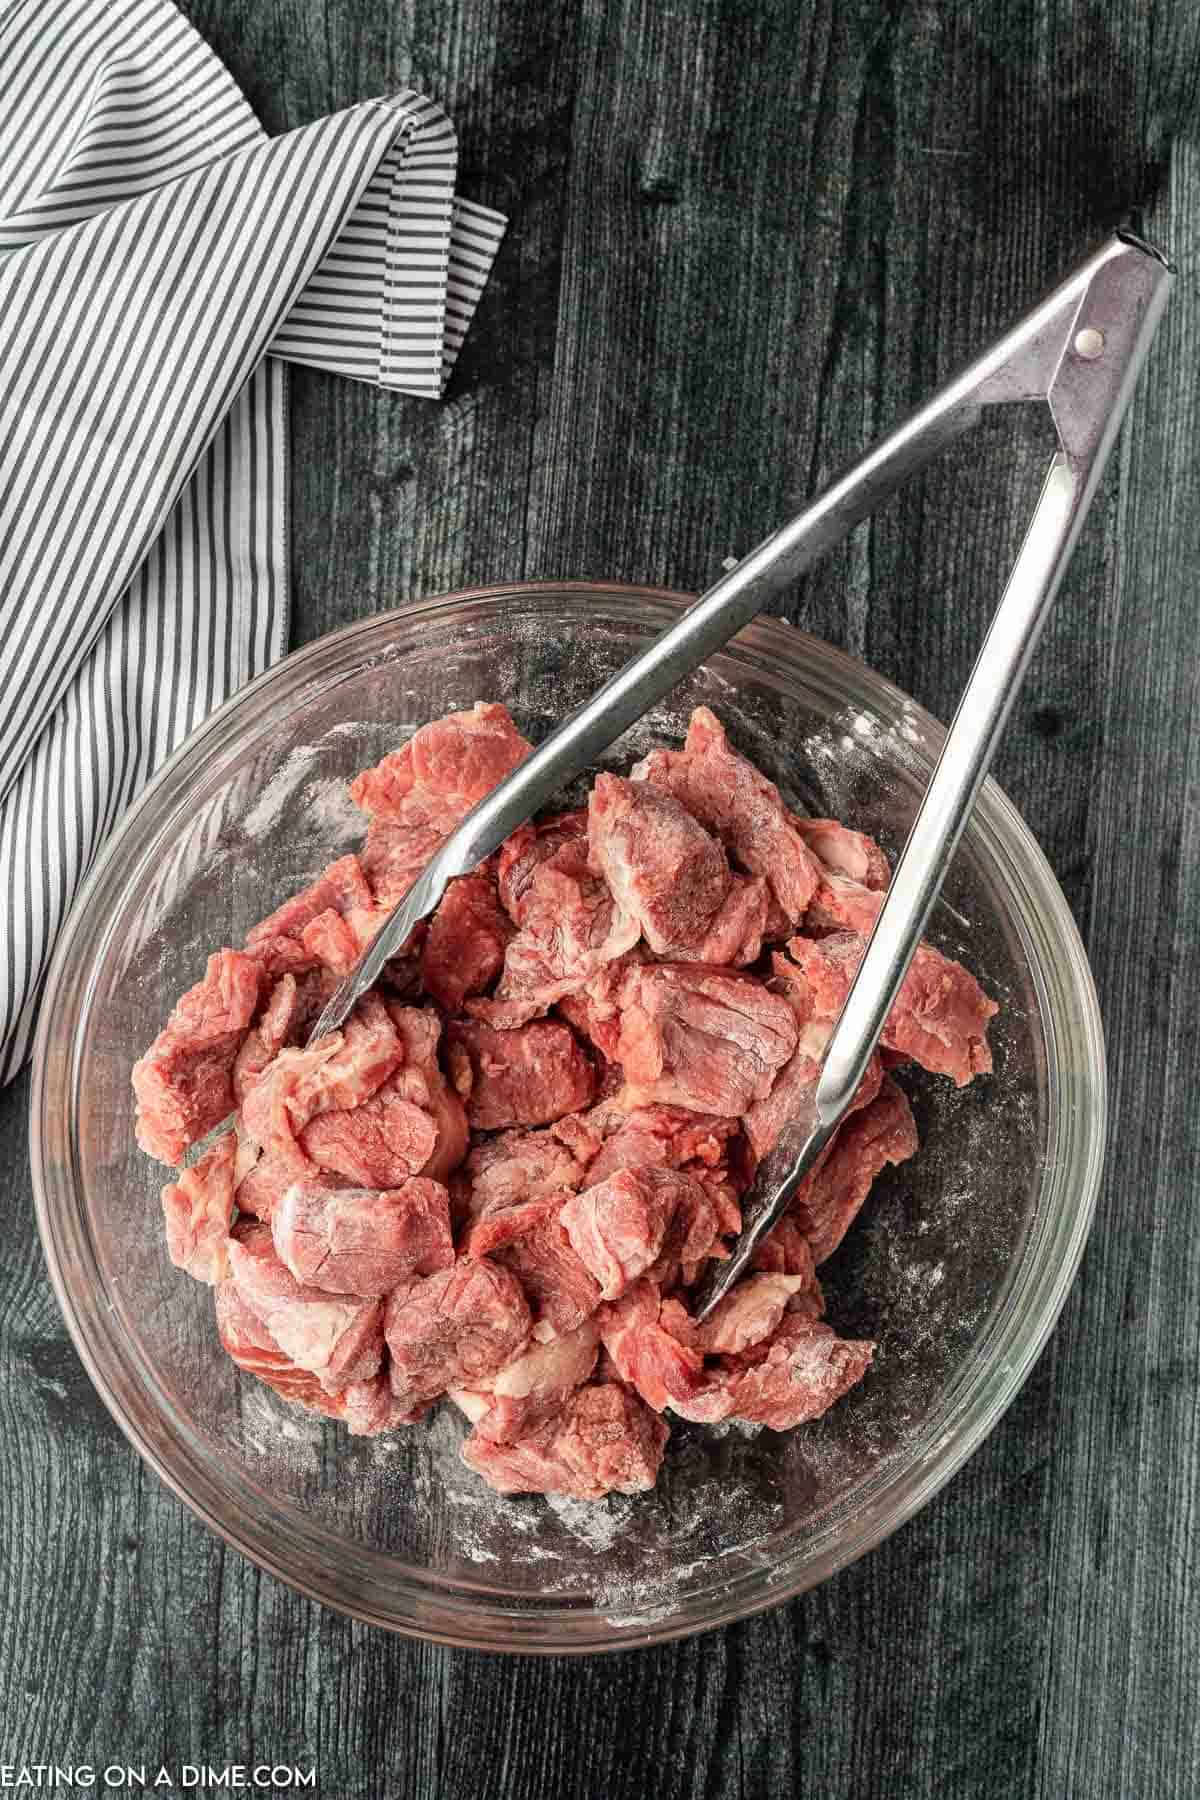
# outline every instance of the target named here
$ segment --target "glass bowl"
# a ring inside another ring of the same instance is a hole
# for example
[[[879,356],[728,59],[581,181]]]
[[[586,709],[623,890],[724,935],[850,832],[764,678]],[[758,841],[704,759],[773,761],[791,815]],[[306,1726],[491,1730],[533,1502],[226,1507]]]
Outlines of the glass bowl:
[[[995,784],[985,786],[929,935],[969,964],[1003,1007],[993,1031],[996,1073],[959,1092],[945,1081],[903,1074],[922,1132],[919,1156],[880,1182],[844,1245],[822,1271],[834,1325],[880,1344],[867,1379],[820,1421],[790,1434],[675,1424],[656,1491],[594,1504],[494,1496],[457,1458],[465,1423],[445,1406],[430,1424],[365,1441],[290,1408],[234,1367],[216,1343],[210,1291],[172,1269],[166,1255],[157,1193],[165,1174],[134,1146],[129,1068],[214,946],[237,942],[260,916],[358,841],[362,822],[344,794],[346,778],[431,718],[486,697],[505,701],[523,729],[537,739],[681,611],[681,596],[625,587],[567,584],[477,589],[366,620],[307,646],[241,692],[197,731],[138,800],[105,850],[66,926],[48,980],[35,1056],[31,1139],[38,1219],[54,1284],[78,1351],[115,1419],[151,1466],[207,1524],[260,1565],[321,1601],[381,1626],[464,1646],[563,1653],[644,1644],[731,1621],[810,1587],[893,1532],[951,1476],[1011,1402],[1054,1322],[1082,1253],[1101,1170],[1105,1124],[1104,1046],[1092,980],[1064,897],[1028,830]],[[683,733],[690,708],[704,701],[794,801],[875,833],[893,855],[903,842],[944,732],[897,689],[845,655],[779,621],[758,621],[614,746],[606,761],[616,768]]]

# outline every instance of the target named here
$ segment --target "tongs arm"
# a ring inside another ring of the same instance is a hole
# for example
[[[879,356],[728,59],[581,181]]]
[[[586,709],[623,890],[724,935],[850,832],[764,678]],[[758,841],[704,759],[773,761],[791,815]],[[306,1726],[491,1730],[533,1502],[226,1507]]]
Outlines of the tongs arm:
[[[854,1099],[929,917],[1056,594],[1165,304],[1171,278],[1165,259],[1135,238],[1116,238],[1008,337],[1006,357],[969,388],[976,401],[1046,398],[1060,440],[1023,543],[960,703],[857,972],[824,1053],[818,1080],[803,1116],[793,1121],[763,1162],[745,1202],[743,1232],[729,1260],[717,1266],[697,1298],[696,1315],[703,1319],[749,1264],[755,1249],[783,1212],[800,1182],[814,1165]],[[995,358],[999,345],[976,365],[977,370]]]

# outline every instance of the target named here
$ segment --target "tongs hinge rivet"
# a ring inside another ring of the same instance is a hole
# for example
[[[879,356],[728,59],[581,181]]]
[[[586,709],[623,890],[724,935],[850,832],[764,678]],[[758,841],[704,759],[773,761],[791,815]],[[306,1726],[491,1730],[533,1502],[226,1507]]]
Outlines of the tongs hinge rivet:
[[[1095,360],[1102,354],[1105,343],[1104,334],[1096,328],[1088,327],[1079,331],[1074,340],[1075,351],[1083,360]]]

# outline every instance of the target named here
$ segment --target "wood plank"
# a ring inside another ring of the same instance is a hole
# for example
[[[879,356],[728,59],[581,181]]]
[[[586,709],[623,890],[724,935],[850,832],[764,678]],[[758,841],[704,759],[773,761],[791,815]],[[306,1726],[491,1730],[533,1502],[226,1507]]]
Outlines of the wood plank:
[[[1096,1235],[1052,1346],[1000,1428],[933,1505],[868,1559],[792,1605],[700,1640],[588,1663],[474,1656],[389,1638],[318,1609],[224,1550],[139,1464],[97,1399],[62,1329],[31,1224],[22,1079],[0,1098],[0,1759],[316,1760],[328,1795],[700,1797],[1085,1795],[1190,1796],[1200,1783],[1200,1631],[1195,1610],[1200,1139],[1192,997],[1200,975],[1195,620],[1200,554],[1196,357],[1200,304],[1193,275],[1182,279],[1143,391],[1001,754],[1000,775],[1046,846],[1084,928],[1110,1035],[1116,1133]],[[371,611],[461,584],[523,576],[594,576],[699,587],[996,329],[1130,205],[1194,268],[1200,200],[1200,15],[1184,0],[1119,0],[1103,11],[1062,0],[966,0],[958,8],[886,0],[682,0],[665,11],[646,0],[480,0],[192,0],[188,8],[273,131],[410,82],[444,99],[461,129],[464,190],[510,211],[513,224],[446,404],[433,408],[299,370],[292,381],[295,641]],[[900,497],[800,589],[787,615],[865,657],[944,717],[964,679],[1035,491],[1046,435],[1018,417],[990,421],[974,448]]]

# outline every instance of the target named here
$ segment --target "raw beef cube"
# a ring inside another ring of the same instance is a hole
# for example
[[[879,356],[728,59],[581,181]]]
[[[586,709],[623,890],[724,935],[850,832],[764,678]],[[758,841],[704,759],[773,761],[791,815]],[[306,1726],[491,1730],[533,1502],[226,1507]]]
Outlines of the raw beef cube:
[[[811,1274],[756,1273],[744,1278],[719,1302],[698,1330],[699,1347],[707,1354],[735,1354],[770,1337],[777,1329],[793,1297],[804,1292],[811,1282]]]
[[[178,1164],[186,1150],[235,1109],[236,1101],[232,1083],[233,1065],[258,1005],[261,969],[252,958],[234,950],[221,950],[209,958],[205,977],[179,1000],[160,1035],[133,1068],[132,1081],[137,1103],[136,1140],[146,1152],[169,1164]]]
[[[816,1285],[813,1251],[794,1217],[785,1215],[771,1230],[754,1251],[752,1262],[753,1269],[760,1272],[790,1275],[805,1275],[811,1287]]]
[[[641,947],[637,946],[603,969],[576,992],[562,996],[557,1003],[558,1010],[573,1028],[595,1046],[609,1063],[616,1061],[621,1025],[621,998],[629,971],[642,965],[645,960]]]
[[[321,1112],[354,1108],[374,1093],[404,1058],[404,1048],[384,1003],[373,993],[366,994],[340,1032],[332,1032],[305,1049],[284,1049],[247,1095],[242,1116],[246,1133],[278,1157],[290,1158],[298,1175],[307,1175],[315,1166],[298,1139],[305,1126]]]
[[[326,1390],[336,1392],[351,1382],[372,1377],[381,1367],[383,1302],[350,1295],[336,1296],[298,1283],[276,1253],[270,1228],[257,1223],[247,1228],[240,1226],[228,1245],[232,1275],[241,1298],[266,1328],[284,1355],[297,1366],[315,1375]]]
[[[385,1372],[350,1383],[335,1394],[327,1392],[315,1375],[292,1364],[241,1298],[234,1281],[226,1279],[215,1291],[218,1336],[225,1350],[240,1368],[272,1387],[284,1400],[344,1422],[352,1435],[374,1435],[412,1419],[396,1407]]]
[[[450,1396],[474,1418],[479,1435],[508,1443],[531,1432],[560,1410],[567,1396],[591,1377],[597,1358],[600,1332],[593,1319],[587,1319],[574,1332],[540,1341],[535,1336],[524,1350],[490,1379],[486,1391],[472,1395],[459,1391]]]
[[[165,1185],[161,1195],[169,1256],[172,1264],[211,1286],[229,1278],[228,1239],[232,1220],[237,1139],[229,1131],[191,1168],[181,1172],[177,1183]]]
[[[566,846],[573,845],[578,849],[586,847],[588,814],[584,808],[519,827],[502,846],[498,858],[498,885],[501,902],[511,919],[519,926],[526,924],[525,899],[537,869]]]
[[[694,960],[729,966],[755,961],[760,953],[770,894],[765,881],[732,875],[721,847],[673,795],[645,781],[633,782],[602,773],[593,791],[588,822],[591,865],[600,870],[623,909],[636,921],[653,951],[677,960]]]
[[[500,1032],[476,1021],[450,1021],[447,1026],[447,1042],[465,1052],[470,1062],[472,1082],[466,1113],[471,1127],[484,1130],[513,1125],[539,1125],[586,1106],[594,1096],[595,1072],[568,1026],[552,1021],[535,1021],[516,1030]]]
[[[294,1029],[300,1010],[300,989],[295,975],[287,973],[274,983],[262,1014],[241,1045],[234,1062],[232,1080],[235,1095],[239,1105],[279,1051],[295,1039]]]
[[[629,1085],[629,1102],[675,1104],[710,1114],[739,1115],[770,1091],[777,1071],[788,1061],[796,1048],[797,1028],[791,1006],[752,977],[693,964],[664,963],[630,970],[622,992],[621,1030],[616,1052]]]
[[[510,1273],[487,1259],[464,1259],[449,1268],[397,1289],[388,1300],[383,1329],[392,1360],[391,1373],[394,1395],[411,1404],[435,1398],[449,1388],[477,1388],[514,1358],[529,1338],[531,1323],[529,1308],[518,1283]]]
[[[833,819],[807,819],[792,815],[796,829],[826,871],[874,890],[883,890],[889,885],[891,871],[886,856],[878,844],[867,835],[850,829]]]
[[[618,902],[637,920],[652,950],[661,955],[699,946],[731,885],[728,865],[721,847],[669,792],[656,790],[652,785],[602,773],[595,780],[589,806],[589,853],[592,866],[602,873]]]
[[[374,903],[371,891],[358,858],[350,853],[329,866],[314,882],[284,903],[248,933],[245,942],[246,953],[275,952],[276,940],[289,940],[301,947],[305,927],[329,910],[340,916],[347,914],[356,908],[369,908]]]
[[[421,955],[421,979],[426,990],[447,1012],[458,1012],[467,996],[481,994],[491,985],[503,966],[505,950],[513,933],[512,925],[500,905],[494,885],[486,875],[474,874],[451,882],[431,922]]]
[[[399,751],[387,755],[377,766],[360,774],[350,786],[351,799],[372,817],[361,862],[377,902],[387,907],[396,904],[428,861],[472,807],[530,753],[531,746],[519,735],[505,707],[481,702],[469,711],[452,714],[419,729]]]
[[[802,918],[818,882],[820,867],[773,783],[729,745],[723,726],[707,707],[694,710],[683,751],[655,750],[632,770],[634,780],[646,780],[671,792],[701,824],[715,832],[744,869],[765,879],[788,918],[796,924]]]
[[[466,1209],[469,1223],[463,1246],[467,1255],[483,1255],[521,1236],[546,1220],[556,1217],[565,1195],[574,1191],[582,1182],[585,1169],[572,1150],[555,1136],[553,1127],[539,1132],[512,1130],[479,1145],[468,1157],[464,1171],[467,1182]]]
[[[214,1291],[218,1339],[238,1367],[262,1380],[285,1399],[335,1418],[340,1410],[337,1399],[325,1391],[315,1375],[299,1368],[284,1354],[262,1322],[241,1297],[235,1281],[228,1279],[220,1283]]]
[[[532,747],[518,732],[505,706],[480,701],[468,711],[454,713],[420,728],[401,749],[384,757],[378,765],[360,774],[350,785],[351,799],[371,816],[392,818],[411,825],[433,825],[447,835],[464,816],[530,753]]]
[[[629,1494],[651,1490],[655,1484],[668,1434],[668,1427],[619,1384],[593,1384],[579,1390],[569,1401],[555,1443],[556,1455],[574,1471],[580,1486],[591,1482],[601,1495],[612,1491]]]
[[[527,1298],[535,1324],[548,1324],[559,1336],[574,1331],[600,1304],[600,1288],[570,1243],[557,1215],[548,1209],[549,1215],[494,1252],[494,1259],[517,1277]]]
[[[306,924],[300,934],[301,943],[314,962],[331,971],[340,978],[349,973],[358,959],[360,947],[347,919],[332,909],[328,909]]]
[[[772,901],[769,888],[764,879],[731,874],[729,888],[724,901],[711,920],[707,932],[697,946],[672,952],[678,960],[694,960],[719,966],[740,967],[756,962],[762,949]]]
[[[659,1167],[620,1170],[583,1192],[567,1197],[558,1216],[576,1253],[599,1283],[602,1301],[615,1300],[658,1259],[661,1253],[668,1226],[680,1202],[681,1192],[694,1186],[687,1177]]]
[[[873,930],[885,897],[883,893],[857,881],[826,870],[817,886],[804,921],[805,931],[854,931],[865,937]]]
[[[699,1114],[683,1107],[651,1106],[608,1115],[608,1121],[616,1126],[587,1170],[589,1182],[599,1182],[618,1170],[651,1165],[676,1169],[686,1168],[693,1163],[715,1169],[727,1163],[731,1140],[739,1134],[739,1119]]]
[[[394,907],[408,891],[419,874],[440,848],[448,833],[430,825],[410,826],[389,817],[372,818],[360,856],[360,860],[377,904],[386,910]]]
[[[637,920],[617,903],[604,880],[590,868],[583,843],[572,839],[535,867],[520,900],[521,929],[508,945],[495,999],[470,1001],[467,1010],[499,1030],[512,1030],[546,1012],[552,1003],[584,987],[599,972],[630,949],[640,936]]]
[[[871,1362],[875,1346],[869,1341],[840,1340],[829,1326],[802,1315],[785,1315],[762,1361],[729,1377],[734,1416],[781,1431],[821,1416],[862,1378]]]
[[[814,1019],[812,993],[805,983],[796,979],[794,966],[778,955],[772,957],[776,975],[772,985],[792,1007],[798,1028],[796,1051],[775,1080],[769,1095],[750,1106],[742,1121],[754,1157],[761,1158],[775,1146],[786,1125],[803,1118],[813,1099],[822,1060],[835,1021],[831,1018]],[[851,1108],[865,1107],[877,1095],[882,1077],[882,1066],[877,1055],[872,1056]]]
[[[886,1022],[881,1041],[886,1047],[910,1056],[930,1072],[949,1075],[959,1087],[968,1084],[976,1074],[991,1072],[992,1062],[986,1028],[999,1009],[962,965],[950,960],[928,944],[920,944]],[[808,982],[815,1017],[833,1020],[838,1016],[863,954],[866,940],[859,934],[846,932],[817,941],[799,937],[790,940],[787,952]]]
[[[355,1189],[333,1191],[304,1183],[293,1184],[274,1211],[271,1222],[275,1250],[299,1283],[335,1293],[376,1297],[387,1293],[411,1276],[427,1276],[454,1264],[446,1189],[436,1182],[414,1177],[399,1188],[379,1193]]]
[[[432,1158],[419,1172],[431,1179],[446,1181],[448,1174],[460,1164],[466,1152],[469,1136],[467,1117],[461,1099],[443,1073],[437,1057],[443,1022],[435,1011],[388,1002],[388,1011],[404,1047],[404,1062],[395,1084],[400,1095],[429,1113],[437,1128],[437,1144]]]
[[[438,1142],[438,1125],[432,1115],[405,1098],[400,1090],[403,1070],[391,1074],[368,1100],[353,1109],[321,1112],[299,1132],[299,1143],[306,1156],[322,1170],[330,1171],[375,1191],[395,1189],[429,1165]]]
[[[678,1400],[686,1401],[701,1385],[703,1373],[703,1353],[684,1344],[660,1323],[660,1290],[654,1282],[644,1279],[634,1284],[618,1301],[603,1305],[598,1315],[602,1342],[621,1378],[635,1387],[644,1401],[657,1412]]]
[[[281,1155],[268,1151],[258,1156],[239,1176],[236,1183],[234,1196],[239,1212],[267,1223],[288,1189],[297,1179],[295,1160],[289,1155]],[[305,1177],[310,1182],[321,1181],[332,1190],[338,1185],[336,1179],[331,1181],[327,1176]]]
[[[571,1395],[559,1415],[530,1435],[505,1445],[474,1432],[462,1447],[462,1459],[500,1493],[541,1492],[588,1500],[598,1499],[611,1492],[633,1493],[650,1490],[656,1481],[667,1436],[667,1427],[619,1384],[594,1382]]]
[[[740,1210],[734,1201],[732,1223],[726,1218],[716,1193],[708,1180],[681,1172],[672,1177],[679,1184],[678,1199],[658,1259],[646,1270],[649,1277],[665,1289],[681,1281],[687,1284],[696,1278],[701,1263],[710,1256],[724,1258],[728,1253],[718,1241],[722,1229],[740,1229]]]
[[[791,1206],[795,1222],[810,1244],[814,1263],[819,1265],[835,1251],[865,1200],[878,1174],[885,1166],[902,1162],[914,1155],[918,1147],[916,1127],[907,1098],[891,1080],[884,1080],[876,1100],[843,1123],[824,1162],[802,1183]]]

